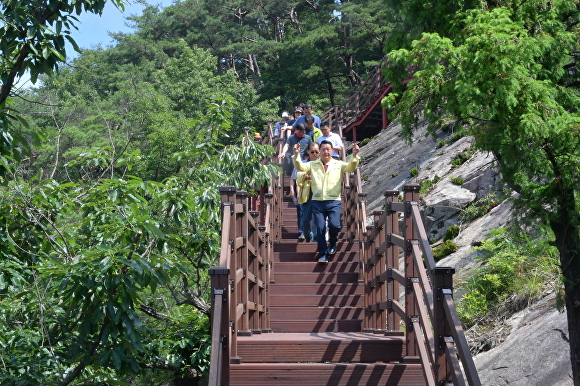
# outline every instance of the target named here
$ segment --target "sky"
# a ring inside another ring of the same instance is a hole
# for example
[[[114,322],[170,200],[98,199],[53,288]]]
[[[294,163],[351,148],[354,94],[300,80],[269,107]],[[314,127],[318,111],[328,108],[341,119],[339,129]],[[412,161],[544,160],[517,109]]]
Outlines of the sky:
[[[75,24],[79,30],[73,29],[71,35],[80,48],[91,48],[100,44],[104,48],[114,44],[113,40],[108,34],[108,32],[120,32],[131,33],[135,31],[131,28],[126,26],[126,17],[133,15],[141,15],[145,5],[134,0],[126,0],[131,3],[125,5],[125,10],[122,12],[108,0],[101,16],[90,13],[82,13],[78,16],[79,22]],[[26,88],[32,86],[29,75],[27,72],[17,83],[17,87]],[[156,5],[162,8],[173,4],[175,0],[148,0],[151,4]],[[79,55],[66,40],[67,61],[74,58]]]
[[[108,34],[108,32],[123,32],[130,33],[135,31],[131,28],[126,26],[126,22],[125,18],[133,14],[140,15],[145,6],[133,0],[129,0],[131,4],[125,6],[123,13],[108,0],[106,4],[102,16],[100,16],[90,13],[82,13],[78,18],[81,23],[77,23],[78,30],[73,30],[72,37],[77,43],[80,48],[91,48],[101,43],[103,48],[113,44],[113,40]],[[149,0],[150,3],[162,7],[171,5],[174,1],[172,0]],[[67,46],[67,53],[68,59],[72,58],[78,55],[71,46]]]

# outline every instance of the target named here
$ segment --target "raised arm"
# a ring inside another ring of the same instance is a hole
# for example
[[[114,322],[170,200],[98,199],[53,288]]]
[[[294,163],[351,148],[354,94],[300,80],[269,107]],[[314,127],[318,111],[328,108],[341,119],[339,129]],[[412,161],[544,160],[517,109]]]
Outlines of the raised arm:
[[[305,172],[311,171],[310,170],[310,163],[303,163],[300,154],[300,143],[296,143],[293,148],[294,154],[292,158],[293,159],[294,167],[298,170]]]

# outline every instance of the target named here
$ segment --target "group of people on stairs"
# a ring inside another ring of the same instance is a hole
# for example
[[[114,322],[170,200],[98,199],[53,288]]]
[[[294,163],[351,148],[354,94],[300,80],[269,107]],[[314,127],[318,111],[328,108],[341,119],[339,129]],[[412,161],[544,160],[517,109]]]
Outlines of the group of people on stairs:
[[[338,134],[332,132],[328,122],[321,122],[319,117],[312,114],[312,105],[305,104],[294,109],[295,119],[291,120],[288,112],[284,111],[282,115],[282,120],[276,124],[274,134],[286,139],[284,147],[278,156],[282,163],[285,174],[291,177],[292,182],[289,193],[293,197],[297,208],[299,239],[308,242],[316,242],[318,246],[318,263],[327,263],[329,259],[336,251],[338,234],[341,228],[340,216],[341,212],[341,193],[342,177],[344,173],[353,171],[357,168],[359,161],[359,146],[354,142],[351,155],[348,162],[341,161],[341,153],[345,150],[342,140]],[[287,130],[294,131],[290,136],[286,134]],[[328,226],[328,244],[327,241],[327,224]]]

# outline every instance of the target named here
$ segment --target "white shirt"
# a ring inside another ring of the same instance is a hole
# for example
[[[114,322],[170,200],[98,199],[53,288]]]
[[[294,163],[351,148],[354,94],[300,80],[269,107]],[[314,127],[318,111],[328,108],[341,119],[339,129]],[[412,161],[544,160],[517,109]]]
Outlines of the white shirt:
[[[333,144],[333,148],[336,147],[341,147],[339,148],[344,149],[343,145],[342,140],[338,134],[330,132],[329,136],[325,136],[323,135],[317,138],[316,142],[319,144],[324,140],[331,142]],[[332,157],[337,157],[339,156],[339,152],[337,150],[333,150]]]

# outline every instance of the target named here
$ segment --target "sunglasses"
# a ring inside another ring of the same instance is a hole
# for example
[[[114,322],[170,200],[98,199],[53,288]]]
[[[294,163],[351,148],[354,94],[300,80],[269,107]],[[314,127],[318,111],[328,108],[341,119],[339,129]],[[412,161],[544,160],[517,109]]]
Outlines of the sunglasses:
[[[319,152],[317,151],[309,151],[310,154],[319,154]]]

